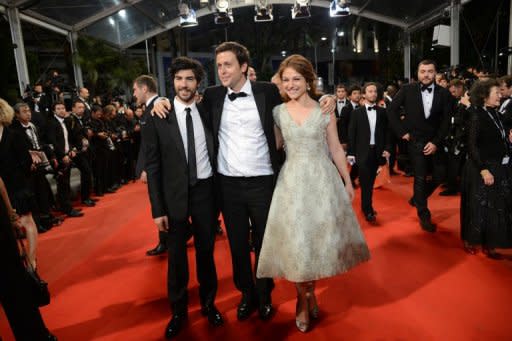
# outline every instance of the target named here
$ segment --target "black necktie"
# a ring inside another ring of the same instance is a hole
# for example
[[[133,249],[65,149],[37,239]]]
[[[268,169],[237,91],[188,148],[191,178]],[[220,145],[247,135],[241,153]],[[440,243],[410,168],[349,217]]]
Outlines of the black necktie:
[[[191,108],[185,108],[186,114],[186,120],[187,140],[188,162],[189,185],[192,186],[197,183],[197,174],[196,155],[194,133],[193,124],[191,114]]]
[[[430,93],[432,92],[432,87],[431,89],[430,85],[423,85],[422,84],[421,89],[422,92],[426,90],[427,91]]]
[[[232,92],[231,94],[228,94],[228,99],[229,97],[230,101],[234,101],[236,98],[241,97],[247,97],[247,94],[245,92],[241,92],[237,93]]]
[[[368,112],[369,111],[374,110],[376,110],[376,106],[371,106],[367,107]]]

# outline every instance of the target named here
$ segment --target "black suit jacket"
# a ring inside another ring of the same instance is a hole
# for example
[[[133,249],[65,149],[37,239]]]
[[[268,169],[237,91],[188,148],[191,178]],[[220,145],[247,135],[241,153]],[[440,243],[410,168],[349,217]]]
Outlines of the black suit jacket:
[[[394,131],[399,138],[409,133],[412,140],[416,140],[424,142],[432,142],[439,148],[448,132],[449,126],[449,116],[452,104],[452,97],[449,91],[437,85],[434,85],[434,96],[430,115],[428,119],[425,118],[422,97],[419,83],[405,84],[395,96],[387,109],[388,119]],[[405,120],[400,119],[402,108],[405,115]]]
[[[252,89],[261,122],[267,141],[269,147],[270,159],[275,176],[277,176],[281,165],[279,153],[277,152],[274,131],[274,123],[272,110],[276,106],[282,103],[278,89],[274,84],[267,82],[251,82]],[[218,135],[227,88],[223,86],[214,86],[206,89],[203,97],[202,104],[209,114],[205,121],[212,132],[213,136],[215,155],[218,153],[219,143]],[[215,170],[217,169],[215,161]]]
[[[350,123],[351,115],[352,111],[356,109],[355,108],[350,100],[349,100],[347,104],[345,105],[341,111],[340,117],[338,121],[337,122],[338,136],[339,136],[340,143],[344,144],[348,144],[348,131]]]
[[[141,131],[141,140],[139,148],[138,159],[137,159],[135,172],[137,177],[140,177],[142,172],[145,170],[145,164],[144,145],[144,141],[142,138],[142,130],[144,130],[147,124],[147,120],[151,115],[151,111],[153,108],[155,100],[159,97],[157,97],[147,105],[145,110],[143,114],[140,119]]]
[[[142,139],[144,146],[143,152],[145,156],[145,168],[148,178],[148,185],[153,217],[169,216],[170,221],[185,221],[188,217],[189,188],[188,181],[188,166],[183,142],[179,128],[176,114],[173,108],[164,120],[156,116],[147,115],[145,125],[142,131]],[[203,122],[209,158],[213,171],[214,163],[214,157],[213,138],[205,123],[205,112],[199,103],[197,106]]]
[[[348,149],[348,155],[354,155],[358,164],[362,164],[366,161],[368,154],[370,142],[370,126],[365,105],[362,106],[352,112],[348,133],[349,138]],[[384,150],[390,152],[390,135],[388,127],[387,117],[385,109],[378,106],[376,108],[377,119],[375,129],[375,145],[377,156],[380,157]]]
[[[64,132],[60,123],[55,116],[51,116],[48,121],[46,139],[47,137],[47,143],[52,146],[56,157],[59,162],[66,156],[65,149],[65,143]],[[68,132],[68,142],[70,150],[72,149],[72,131],[69,125],[69,121],[65,120],[66,127]]]
[[[512,97],[511,99],[505,107],[501,113],[502,115],[502,120],[505,127],[508,133],[512,128]]]

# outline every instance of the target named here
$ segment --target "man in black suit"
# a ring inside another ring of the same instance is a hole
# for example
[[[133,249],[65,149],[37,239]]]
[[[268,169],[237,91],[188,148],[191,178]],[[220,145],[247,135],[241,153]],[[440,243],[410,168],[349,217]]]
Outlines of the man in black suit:
[[[213,139],[205,123],[205,113],[201,105],[195,103],[195,94],[204,75],[203,69],[200,63],[187,57],[180,57],[173,60],[170,69],[176,95],[173,102],[173,109],[166,118],[147,116],[145,125],[142,130],[145,160],[153,218],[160,231],[168,231],[168,292],[173,315],[166,328],[165,336],[170,339],[178,334],[187,318],[188,295],[187,290],[189,275],[186,243],[189,230],[189,215],[192,219],[201,308],[201,312],[213,326],[223,325],[223,319],[214,304],[217,288],[217,277],[213,254],[214,250],[217,207],[216,209],[214,186],[214,154]],[[139,77],[134,84],[134,94],[138,99],[141,82]],[[156,83],[146,87],[156,92]]]
[[[140,119],[141,132],[147,125],[147,120],[150,115],[149,114],[153,108],[153,104],[158,96],[157,90],[152,88],[155,81],[148,78],[150,76],[144,76],[141,78],[142,86],[137,87],[137,93],[135,97],[137,105],[141,106],[145,103],[145,110]],[[168,252],[167,244],[168,234],[166,230],[158,230],[158,244],[153,248],[146,251],[146,256],[156,256]],[[146,165],[146,162],[144,150],[144,140],[141,139],[140,148],[136,165],[136,169],[135,171],[136,175],[143,183],[147,183],[147,173],[145,169]],[[144,85],[145,82],[149,85]]]
[[[68,119],[70,128],[70,137],[72,148],[76,149],[76,155],[73,161],[74,166],[80,171],[80,177],[81,187],[80,192],[82,204],[89,207],[95,206],[95,202],[91,197],[92,175],[92,170],[89,151],[89,133],[90,129],[87,128],[84,116],[85,106],[81,100],[75,100],[72,105],[72,112]]]
[[[77,99],[81,101],[84,105],[84,115],[83,115],[85,119],[90,119],[91,113],[91,105],[89,102],[89,98],[90,96],[88,88],[82,87],[80,89],[79,87],[78,97]]]
[[[504,124],[505,129],[509,132],[512,130],[512,76],[508,75],[499,79],[500,87],[500,92],[503,103],[500,106],[499,111],[502,115],[502,119]]]
[[[397,153],[398,141],[395,135],[392,131],[392,129],[388,124],[389,136],[390,140],[389,153],[390,151],[389,161],[390,175],[395,175],[394,167],[397,159]],[[384,100],[386,109],[391,103],[398,90],[396,85],[390,83],[386,88],[386,93],[385,91]]]
[[[436,226],[432,223],[430,211],[427,206],[427,199],[439,184],[442,176],[442,169],[436,152],[441,146],[448,131],[449,117],[452,101],[450,93],[445,89],[435,84],[436,64],[431,60],[422,60],[418,66],[418,83],[404,85],[396,95],[388,109],[388,118],[397,136],[409,142],[408,148],[414,171],[414,196],[408,201],[411,205],[416,207],[422,229],[428,232],[435,232]],[[432,168],[432,180],[427,182],[427,175]],[[403,107],[405,118],[401,121],[400,114]]]
[[[361,89],[358,85],[353,85],[349,88],[348,93],[349,103],[346,103],[342,110],[338,122],[337,120],[338,135],[341,143],[345,149],[347,149],[348,139],[348,130],[350,123],[351,115],[352,111],[358,108],[361,97]]]
[[[345,85],[341,84],[338,84],[336,88],[336,108],[335,115],[338,120],[341,116],[341,112],[343,108],[347,105],[348,105],[347,92]]]
[[[230,245],[235,286],[243,295],[237,309],[237,320],[245,320],[257,309],[261,320],[268,320],[273,314],[274,310],[271,300],[271,294],[274,284],[271,278],[256,278],[255,274],[274,187],[280,167],[280,155],[277,153],[272,109],[282,101],[277,86],[271,83],[248,81],[247,74],[250,59],[248,49],[237,42],[225,42],[216,48],[216,61],[219,79],[223,85],[210,87],[205,90],[202,102],[209,114],[207,122],[212,131],[215,151],[217,158],[216,168],[219,175],[222,211]],[[249,219],[252,224],[253,238],[256,260],[253,270],[251,260],[249,238]],[[160,116],[165,116],[165,107],[170,108],[168,100],[155,104],[155,113]],[[322,111],[332,113],[334,109],[334,99],[322,101]]]
[[[353,110],[348,133],[348,157],[358,164],[361,189],[362,203],[362,210],[367,221],[371,222],[375,222],[376,218],[376,212],[373,208],[372,201],[373,188],[379,164],[387,158],[389,158],[389,131],[385,109],[376,105],[377,95],[377,84],[372,82],[365,84],[363,90],[365,97],[365,105]]]
[[[65,213],[69,217],[79,217],[84,214],[73,208],[71,204],[70,171],[72,159],[76,156],[76,150],[72,149],[71,138],[71,130],[68,123],[64,120],[68,117],[64,102],[57,101],[52,104],[52,108],[54,115],[50,117],[47,126],[47,140],[49,144],[53,146],[54,152],[58,163],[56,179],[57,179],[57,202],[61,211]]]

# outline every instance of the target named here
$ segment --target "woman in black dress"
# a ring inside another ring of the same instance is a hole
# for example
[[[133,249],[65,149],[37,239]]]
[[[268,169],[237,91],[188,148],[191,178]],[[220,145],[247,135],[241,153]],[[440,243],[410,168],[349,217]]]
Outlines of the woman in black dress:
[[[7,102],[0,98],[0,176],[4,182],[11,202],[20,217],[20,224],[25,228],[28,244],[28,253],[29,259],[35,269],[36,267],[36,252],[38,231],[31,212],[35,209],[37,204],[34,195],[30,189],[29,182],[29,177],[31,173],[31,168],[33,163],[28,144],[20,133],[8,127],[11,123],[14,116],[14,112]]]
[[[497,109],[500,103],[498,83],[494,80],[476,81],[470,92],[470,100],[472,105],[469,110],[468,135],[468,161],[465,166],[463,174],[463,183],[461,195],[461,237],[464,243],[464,250],[472,255],[477,252],[477,246],[481,246],[483,251],[489,258],[501,260],[502,256],[494,248],[507,248],[512,247],[512,164],[511,160],[512,142],[512,134],[506,131]]]

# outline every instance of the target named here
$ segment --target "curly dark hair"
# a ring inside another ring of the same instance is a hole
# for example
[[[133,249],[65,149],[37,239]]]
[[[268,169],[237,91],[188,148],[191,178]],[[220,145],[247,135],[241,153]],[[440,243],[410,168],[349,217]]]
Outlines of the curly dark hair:
[[[170,67],[170,75],[172,81],[174,78],[176,73],[182,70],[192,70],[198,84],[200,83],[204,77],[205,73],[202,64],[197,61],[197,60],[186,57],[176,57],[173,61]]]
[[[499,85],[496,79],[488,79],[484,80],[480,80],[475,82],[472,86],[470,90],[470,100],[471,104],[477,107],[481,107],[485,104],[485,99],[489,97],[492,87],[498,87]]]

